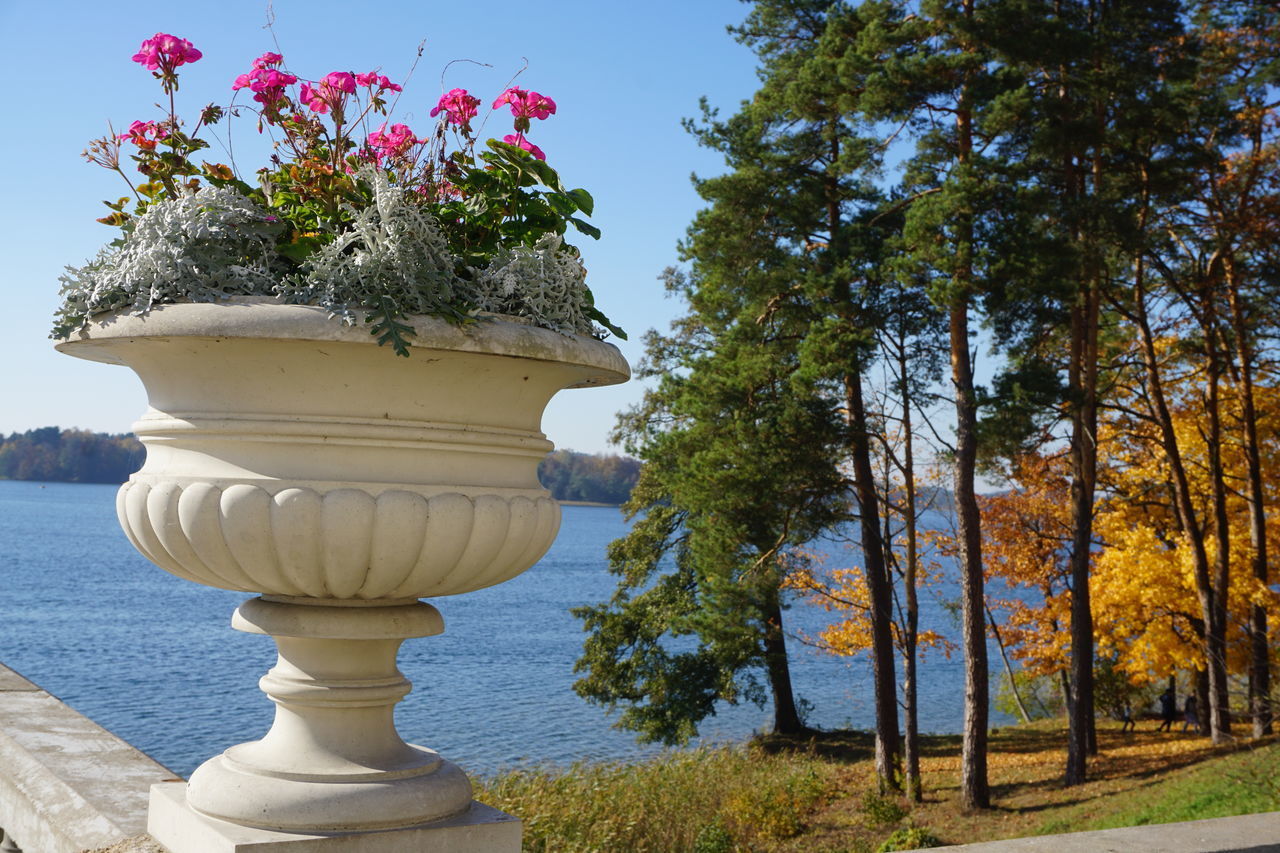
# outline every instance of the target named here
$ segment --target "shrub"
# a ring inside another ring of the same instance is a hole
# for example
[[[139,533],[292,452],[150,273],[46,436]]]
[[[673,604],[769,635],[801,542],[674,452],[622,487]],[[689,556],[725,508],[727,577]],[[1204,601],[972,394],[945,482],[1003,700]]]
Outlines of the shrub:
[[[896,830],[877,848],[876,853],[887,853],[891,851],[909,850],[942,846],[941,840],[926,828],[922,827],[910,826]]]
[[[720,820],[716,819],[702,828],[695,839],[692,849],[692,853],[733,853],[735,845],[733,837]]]
[[[862,810],[869,826],[885,826],[895,824],[904,818],[910,811],[896,800],[881,795],[873,791],[867,791],[863,798]]]
[[[524,850],[563,853],[679,853],[692,850],[701,853],[726,853],[751,847],[756,842],[794,837],[803,830],[806,817],[834,788],[835,771],[812,757],[785,754],[773,755],[745,748],[718,748],[666,753],[641,763],[578,763],[566,769],[511,770],[477,785],[476,799],[518,816],[524,821]]]

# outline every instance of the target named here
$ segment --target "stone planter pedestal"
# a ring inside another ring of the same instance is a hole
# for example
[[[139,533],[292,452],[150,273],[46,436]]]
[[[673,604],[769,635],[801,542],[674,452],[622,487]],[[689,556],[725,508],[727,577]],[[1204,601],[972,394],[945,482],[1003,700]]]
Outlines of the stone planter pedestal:
[[[376,344],[364,328],[342,326],[317,308],[238,299],[229,303],[163,306],[143,317],[109,316],[56,346],[69,355],[132,367],[146,386],[150,407],[134,429],[148,450],[145,464],[118,493],[121,526],[139,551],[166,571],[197,583],[258,594],[237,608],[232,627],[274,638],[279,659],[259,684],[277,708],[271,729],[261,739],[233,746],[199,766],[188,782],[154,786],[149,817],[150,834],[175,853],[254,850],[277,844],[290,851],[519,851],[519,821],[471,800],[471,784],[460,769],[428,748],[404,742],[394,727],[393,708],[412,688],[395,664],[402,641],[442,633],[445,624],[436,608],[417,599],[463,593],[508,580],[533,565],[555,540],[560,509],[537,482],[537,465],[552,447],[540,430],[542,410],[559,389],[624,382],[630,372],[616,348],[591,338],[568,336],[495,317],[458,327],[433,318],[416,318],[412,357],[405,359]]]

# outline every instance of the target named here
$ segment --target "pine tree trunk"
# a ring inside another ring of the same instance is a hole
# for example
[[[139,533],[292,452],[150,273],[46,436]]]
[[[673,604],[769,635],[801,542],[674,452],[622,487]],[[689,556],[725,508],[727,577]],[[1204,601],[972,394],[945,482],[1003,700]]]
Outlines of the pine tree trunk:
[[[845,390],[850,432],[849,442],[854,474],[854,488],[858,503],[864,568],[871,605],[872,652],[876,718],[876,767],[882,789],[900,790],[899,766],[901,751],[897,714],[898,708],[892,630],[892,595],[884,554],[884,545],[879,526],[880,514],[871,459],[868,427],[859,372],[855,369],[845,376]]]
[[[765,616],[766,628],[763,644],[765,653],[766,667],[774,702],[774,733],[786,735],[800,734],[804,729],[797,710],[791,680],[782,621],[782,611],[776,590],[767,600]]]
[[[976,462],[976,405],[969,340],[969,307],[973,276],[973,212],[962,208],[957,218],[955,269],[949,315],[950,356],[956,415],[956,451],[954,489],[960,547],[962,610],[962,642],[965,658],[965,701],[962,743],[961,802],[965,809],[987,808],[990,804],[987,761],[989,702],[989,678],[986,648],[984,576],[981,549],[980,517],[975,490]],[[972,162],[973,142],[972,94],[968,80],[961,84],[956,112],[957,164],[966,169]],[[971,25],[975,12],[975,0],[961,0],[961,12]]]
[[[1096,277],[1086,288],[1082,302],[1072,312],[1071,366],[1069,372],[1070,389],[1077,403],[1073,408],[1070,453],[1072,469],[1071,499],[1073,540],[1070,561],[1072,591],[1071,604],[1071,664],[1073,689],[1068,700],[1068,755],[1064,782],[1068,787],[1086,782],[1087,755],[1096,753],[1096,733],[1092,731],[1093,713],[1093,625],[1089,584],[1094,496],[1096,481],[1097,445],[1098,294]]]
[[[962,611],[962,642],[965,658],[965,698],[962,746],[961,801],[965,809],[987,808],[990,804],[987,765],[989,682],[986,644],[984,579],[981,550],[980,518],[975,489],[976,457],[976,406],[969,352],[967,299],[960,298],[950,311],[951,364],[956,403],[956,460],[954,490],[960,548]]]
[[[905,610],[904,653],[904,680],[903,684],[905,733],[904,754],[906,789],[909,797],[916,802],[923,802],[923,790],[919,765],[917,661],[919,607],[916,587],[918,574],[916,485],[913,456],[914,452],[912,410],[905,340],[898,350],[898,364],[902,405],[902,424],[904,439],[903,477],[905,498],[905,527],[906,551],[904,585]]]
[[[1210,648],[1222,674],[1226,673],[1227,600],[1230,574],[1230,532],[1225,483],[1221,451],[1222,433],[1220,405],[1220,391],[1222,366],[1217,339],[1218,332],[1214,302],[1219,294],[1207,282],[1201,293],[1203,330],[1205,335],[1207,366],[1205,405],[1208,418],[1208,433],[1206,437],[1216,548],[1214,564],[1213,593],[1214,618],[1210,626]],[[1221,676],[1213,686],[1215,694],[1210,705],[1210,729],[1216,742],[1231,731],[1227,678]]]

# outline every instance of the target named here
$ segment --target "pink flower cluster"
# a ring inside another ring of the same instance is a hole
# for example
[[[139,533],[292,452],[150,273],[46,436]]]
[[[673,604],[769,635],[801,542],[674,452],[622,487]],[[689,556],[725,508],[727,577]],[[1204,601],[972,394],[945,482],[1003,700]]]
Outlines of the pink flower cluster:
[[[312,111],[323,114],[331,109],[340,110],[345,100],[345,96],[355,94],[357,86],[369,87],[375,97],[385,92],[401,92],[403,87],[392,82],[388,78],[373,71],[356,74],[348,72],[336,71],[328,74],[318,83],[304,83],[301,88],[300,98]]]
[[[514,117],[516,133],[504,136],[503,141],[508,144],[515,145],[526,151],[539,160],[545,160],[545,154],[540,148],[527,140],[524,134],[529,128],[531,118],[543,120],[556,112],[556,104],[552,99],[537,92],[516,87],[509,87],[493,102],[493,109],[497,109],[504,104],[509,106]]]
[[[117,140],[131,142],[144,150],[154,150],[159,142],[169,136],[169,131],[160,124],[152,121],[144,122],[136,119],[124,134],[118,135]]]
[[[328,73],[319,83],[303,83],[301,87],[300,98],[312,111],[323,114],[332,108],[340,111],[345,100],[345,96],[354,94],[356,90],[356,80],[354,74],[336,71]]]
[[[505,104],[509,105],[512,114],[518,119],[536,118],[543,121],[550,115],[556,113],[556,105],[553,100],[534,91],[524,90],[517,87],[511,87],[502,93],[493,103],[494,110]]]
[[[528,129],[530,118],[543,120],[556,112],[556,104],[552,99],[536,92],[515,87],[509,87],[492,104],[494,110],[505,104],[509,106],[514,117],[516,133],[504,136],[503,143],[515,145],[530,153],[539,160],[546,160],[545,153],[537,146],[527,140],[524,134]],[[468,93],[465,89],[455,88],[444,94],[429,115],[433,118],[443,112],[446,116],[446,122],[469,130],[469,121],[476,116],[480,100]]]
[[[403,124],[394,124],[388,132],[385,122],[377,130],[370,133],[367,140],[368,146],[376,162],[381,163],[383,157],[401,157],[407,154],[413,146],[427,141],[416,138],[410,128]]]
[[[251,71],[236,78],[232,86],[233,91],[248,87],[254,94],[254,99],[265,105],[276,105],[284,96],[286,87],[297,82],[296,76],[281,71],[276,67],[284,60],[280,54],[268,52],[253,61]]]
[[[392,82],[385,76],[380,75],[372,71],[356,74],[354,78],[357,85],[364,86],[372,89],[377,88],[376,94],[380,94],[385,91],[396,92],[402,92],[402,87]]]
[[[151,38],[144,41],[138,53],[133,56],[132,60],[144,65],[149,70],[167,73],[181,65],[202,59],[202,53],[192,45],[190,41],[166,33],[158,33]]]
[[[440,98],[437,105],[429,114],[432,119],[442,112],[446,113],[446,119],[448,123],[457,125],[468,129],[470,120],[477,115],[477,109],[481,100],[469,94],[465,89],[457,88],[451,90]]]

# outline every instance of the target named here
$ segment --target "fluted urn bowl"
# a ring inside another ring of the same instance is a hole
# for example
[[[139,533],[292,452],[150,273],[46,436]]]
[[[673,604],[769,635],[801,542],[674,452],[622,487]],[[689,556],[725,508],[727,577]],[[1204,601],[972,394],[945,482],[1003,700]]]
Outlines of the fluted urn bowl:
[[[133,429],[147,449],[146,464],[120,489],[117,504],[121,524],[137,550],[174,575],[212,586],[279,596],[365,601],[453,595],[500,583],[526,570],[546,552],[559,529],[559,508],[537,481],[537,466],[553,447],[540,430],[542,410],[559,389],[625,382],[630,370],[616,347],[589,337],[565,335],[506,318],[483,316],[461,326],[428,316],[412,319],[411,357],[398,357],[361,327],[342,325],[320,308],[240,298],[226,303],[165,305],[142,316],[108,315],[56,346],[72,356],[131,367],[146,386],[150,407]]]

